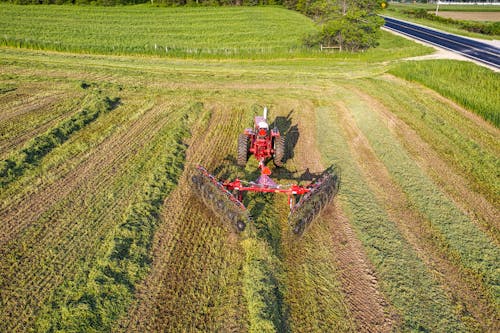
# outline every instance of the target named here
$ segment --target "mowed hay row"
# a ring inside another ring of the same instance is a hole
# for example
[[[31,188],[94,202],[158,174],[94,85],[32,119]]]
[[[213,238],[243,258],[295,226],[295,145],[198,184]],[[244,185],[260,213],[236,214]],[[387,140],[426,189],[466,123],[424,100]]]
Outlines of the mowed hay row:
[[[341,120],[334,107],[317,107],[318,145],[325,164],[335,163],[342,171],[342,183],[340,191],[336,199],[355,231],[355,235],[361,241],[368,257],[373,264],[381,290],[400,318],[397,324],[402,330],[423,329],[432,330],[451,329],[457,331],[465,330],[465,326],[459,319],[451,300],[442,289],[410,244],[406,241],[404,236],[390,217],[374,192],[369,186],[361,167],[353,156],[353,152],[350,146],[348,136],[340,126]],[[333,96],[332,100],[339,100]]]
[[[5,314],[8,318],[20,317],[17,321],[11,319],[4,322],[6,329],[31,325],[34,313],[51,294],[54,289],[65,279],[69,279],[77,273],[82,273],[82,268],[90,262],[98,248],[94,244],[107,234],[117,222],[116,217],[125,210],[130,197],[141,185],[141,165],[151,157],[150,153],[144,146],[156,135],[156,131],[169,119],[159,111],[156,117],[149,118],[150,123],[143,128],[139,126],[136,133],[129,131],[130,140],[125,139],[110,152],[103,146],[100,152],[108,158],[114,153],[119,159],[110,160],[116,164],[97,163],[103,168],[98,173],[87,173],[81,170],[86,177],[84,186],[74,187],[67,192],[64,197],[60,198],[39,217],[34,217],[32,224],[22,234],[3,246],[1,250],[6,260],[2,262],[2,299],[6,301]],[[43,201],[43,196],[47,194],[42,191],[32,199]],[[133,149],[138,143],[142,148]],[[8,277],[14,273],[16,278]],[[79,262],[82,266],[74,265]],[[133,152],[139,152],[138,156]]]
[[[14,120],[30,114],[31,113],[40,114],[40,110],[62,99],[64,93],[59,90],[53,90],[54,86],[47,87],[31,82],[23,82],[22,84],[18,84],[9,91],[0,94],[0,106],[1,108],[0,119],[2,123],[10,120]]]
[[[352,145],[358,160],[368,178],[368,183],[385,206],[388,214],[415,249],[419,257],[434,273],[442,287],[452,298],[458,309],[468,309],[458,312],[461,319],[469,328],[487,330],[494,326],[498,313],[495,309],[496,300],[495,259],[498,255],[494,242],[471,219],[431,182],[399,142],[400,136],[388,132],[397,125],[397,118],[389,115],[375,99],[349,85],[349,93],[338,87],[335,94],[342,94],[345,105],[338,102],[336,108],[346,132],[350,133],[348,142]],[[411,140],[415,142],[421,139],[417,136]],[[383,95],[377,97],[383,100]]]
[[[367,257],[362,245],[356,237],[351,225],[340,208],[336,198],[318,217],[300,240],[291,235],[288,227],[284,230],[283,239],[284,256],[289,276],[287,290],[291,321],[298,331],[320,329],[320,331],[340,330],[344,331],[351,330],[386,332],[391,331],[396,324],[393,320],[394,314],[382,293],[371,263]],[[300,135],[295,149],[293,161],[301,172],[307,168],[314,174],[324,170],[317,144],[315,108],[312,102],[303,103],[295,109],[299,110],[293,120]],[[313,301],[312,305],[304,306],[303,301]],[[303,325],[309,325],[308,329]]]
[[[154,132],[145,130],[152,126],[158,126],[157,119],[161,116],[162,108],[155,108],[150,105],[144,109],[139,109],[136,115],[130,113],[128,108],[107,115],[75,135],[62,145],[56,148],[44,158],[41,164],[8,187],[2,194],[4,206],[0,211],[4,228],[0,240],[2,244],[17,234],[21,230],[32,223],[53,205],[56,205],[74,190],[78,190],[82,186],[89,186],[89,178],[101,183],[114,176],[113,172],[124,169],[120,160],[139,150],[140,145],[145,143]],[[136,118],[144,113],[142,117]],[[118,133],[113,132],[118,129]]]
[[[398,137],[401,142],[420,167],[445,191],[462,210],[498,244],[500,242],[498,233],[499,225],[497,217],[500,212],[494,204],[486,199],[485,195],[476,190],[471,177],[464,177],[460,171],[448,159],[433,148],[436,143],[425,141],[416,130],[411,127],[392,112],[392,106],[385,107],[382,99],[376,98],[358,89],[351,87],[363,100],[370,105],[372,110],[378,112],[391,132]],[[500,131],[483,121],[475,122],[477,118],[469,123],[468,127],[475,125],[475,132],[484,127],[483,136],[490,140],[484,140],[487,147],[495,148],[492,144],[493,139],[500,136]],[[468,117],[471,113],[467,111],[458,109],[457,113],[468,112],[464,117]],[[463,134],[468,135],[469,131],[460,130]],[[413,113],[415,117],[419,115],[409,111],[409,115]],[[465,119],[461,118],[463,123],[468,123]],[[441,101],[436,95],[437,103]],[[455,140],[462,140],[459,136]]]
[[[102,242],[95,260],[89,261],[86,267],[91,271],[87,274],[82,274],[64,283],[56,292],[58,303],[54,301],[47,305],[37,321],[37,330],[45,330],[58,327],[64,330],[71,330],[77,327],[86,327],[90,329],[110,330],[114,323],[126,310],[132,299],[136,284],[142,280],[149,270],[151,239],[159,223],[158,214],[164,200],[175,187],[183,168],[186,146],[184,141],[189,135],[188,122],[183,111],[174,115],[170,114],[169,123],[161,127],[154,139],[144,147],[144,153],[140,153],[141,159],[131,163],[130,174],[138,180],[139,187],[135,192],[118,223],[114,225],[113,230],[108,232]],[[87,299],[92,299],[96,302],[90,308]],[[197,114],[193,110],[193,118]],[[111,289],[114,294],[108,294]],[[66,309],[63,314],[60,309]]]
[[[191,169],[198,163],[212,167],[226,155],[230,153],[235,129],[238,125],[240,111],[234,112],[226,104],[207,107],[211,115],[205,128],[199,128],[199,133],[193,133],[187,153],[186,169],[178,187],[167,200],[162,216],[163,222],[155,236],[154,244],[152,249],[154,257],[150,273],[138,289],[137,300],[130,310],[128,315],[122,318],[119,330],[138,331],[173,328],[180,330],[202,329],[207,330],[222,329],[235,326],[237,330],[245,324],[241,314],[238,293],[239,247],[234,241],[228,242],[226,226],[222,224],[201,201],[200,194],[192,192],[190,182]],[[217,275],[213,270],[219,271],[222,267],[226,267]],[[221,279],[221,285],[217,285],[217,279]],[[233,315],[228,315],[234,311],[238,311]]]
[[[469,181],[472,189],[485,197],[488,201],[497,206],[500,199],[498,195],[500,185],[497,180],[498,158],[500,148],[498,144],[499,130],[490,125],[475,119],[472,113],[454,105],[428,89],[390,76],[383,76],[375,79],[361,80],[358,85],[367,93],[378,96],[384,96],[384,98],[378,98],[382,104],[410,127],[447,162],[463,177],[465,181]]]
[[[9,152],[20,149],[27,141],[55,126],[59,122],[72,116],[80,110],[80,107],[83,102],[83,93],[77,92],[78,93],[65,92],[58,95],[48,97],[37,104],[37,106],[26,113],[16,117],[0,122],[0,159],[4,159],[8,157]],[[28,107],[24,105],[25,108],[30,108]]]
[[[488,293],[481,285],[475,277],[460,271],[453,259],[447,258],[448,256],[436,242],[436,232],[429,224],[427,219],[414,209],[403,191],[392,179],[388,171],[376,155],[367,139],[357,126],[348,109],[343,105],[339,105],[337,109],[340,115],[342,124],[352,145],[355,157],[359,162],[367,178],[368,183],[386,209],[388,216],[395,222],[402,233],[415,250],[419,257],[432,271],[436,272],[435,276],[447,293],[451,295],[453,300],[468,310],[469,314],[463,313],[461,319],[465,321],[475,329],[488,329],[492,323],[491,318],[495,317],[495,310],[488,298]]]
[[[385,126],[376,113],[366,112],[367,108],[363,103],[359,103],[358,98],[354,98],[348,100],[354,119],[369,141],[375,151],[387,168],[391,175],[408,197],[409,201],[423,217],[429,221],[435,237],[441,245],[456,262],[465,269],[476,275],[479,283],[484,285],[493,299],[498,303],[500,295],[498,275],[500,252],[496,244],[457,205],[421,170],[404,148]]]

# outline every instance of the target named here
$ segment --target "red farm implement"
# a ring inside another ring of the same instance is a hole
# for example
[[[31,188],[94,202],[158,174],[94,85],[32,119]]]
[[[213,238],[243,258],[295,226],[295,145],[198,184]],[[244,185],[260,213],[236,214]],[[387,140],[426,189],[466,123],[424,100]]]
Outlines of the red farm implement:
[[[255,117],[254,128],[245,130],[244,134],[240,135],[238,142],[238,165],[245,166],[249,155],[254,155],[258,161],[261,174],[255,181],[248,182],[239,179],[222,181],[217,179],[201,166],[197,166],[197,171],[191,178],[194,188],[201,196],[204,202],[218,216],[229,221],[238,232],[243,231],[251,218],[243,202],[243,193],[248,192],[275,193],[287,195],[290,212],[288,220],[292,230],[295,234],[301,235],[305,229],[330,202],[338,191],[340,183],[339,175],[331,168],[327,169],[312,182],[304,187],[296,184],[286,185],[277,184],[269,177],[271,170],[264,165],[268,159],[272,158],[276,166],[282,166],[285,153],[285,141],[277,128],[270,129],[267,120],[267,109],[264,109],[264,115]]]

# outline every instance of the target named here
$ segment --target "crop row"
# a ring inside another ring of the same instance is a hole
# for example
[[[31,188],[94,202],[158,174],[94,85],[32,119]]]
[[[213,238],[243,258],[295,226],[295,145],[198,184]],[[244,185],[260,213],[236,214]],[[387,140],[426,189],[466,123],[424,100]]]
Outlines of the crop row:
[[[183,142],[188,134],[187,119],[171,119],[172,122],[163,127],[155,139],[155,143],[147,148],[151,151],[159,152],[159,156],[155,157],[153,167],[142,192],[129,208],[123,220],[101,246],[107,252],[102,256],[98,257],[95,264],[90,270],[89,277],[77,285],[67,285],[56,292],[60,296],[51,302],[50,310],[37,320],[37,329],[44,330],[56,328],[65,330],[84,326],[90,329],[110,330],[115,320],[121,316],[130,302],[135,289],[134,285],[147,274],[151,260],[150,255],[150,249],[152,236],[159,222],[159,210],[165,198],[177,184],[177,180],[183,168],[183,164],[186,147]],[[194,108],[189,108],[184,111],[190,117],[196,117],[197,113]],[[65,316],[61,317],[61,308],[67,309]],[[89,307],[89,300],[93,300],[93,305]],[[70,298],[66,295],[75,295],[75,298]]]
[[[137,186],[143,182],[140,175],[145,162],[150,160],[148,150],[142,151],[142,147],[153,138],[166,121],[165,112],[160,108],[146,113],[141,119],[129,123],[129,127],[123,128],[118,133],[94,148],[94,154],[80,167],[74,170],[78,176],[76,182],[67,188],[64,197],[58,199],[50,206],[45,208],[45,212],[36,219],[36,223],[24,229],[22,234],[1,249],[7,255],[1,265],[12,263],[10,268],[2,267],[2,276],[5,284],[2,298],[8,303],[5,307],[6,313],[16,314],[19,318],[17,325],[32,322],[35,309],[41,306],[55,288],[66,279],[72,280],[75,274],[84,274],[88,265],[92,263],[99,248],[93,245],[97,240],[105,238],[116,224],[116,217],[126,210],[126,205]],[[52,194],[42,191],[31,199],[47,199],[46,194],[52,199]],[[11,274],[16,274],[16,279],[7,278]],[[12,297],[20,293],[23,297]],[[28,288],[31,284],[38,288]],[[90,170],[83,170],[90,165]]]
[[[113,109],[118,104],[119,98],[112,99],[107,97],[98,99],[92,99],[93,103],[82,110],[69,119],[63,121],[51,129],[27,142],[23,148],[18,152],[11,155],[0,163],[0,186],[3,187],[22,175],[27,168],[39,163],[41,159],[56,147],[62,144],[74,133],[97,119],[101,113],[106,113]]]

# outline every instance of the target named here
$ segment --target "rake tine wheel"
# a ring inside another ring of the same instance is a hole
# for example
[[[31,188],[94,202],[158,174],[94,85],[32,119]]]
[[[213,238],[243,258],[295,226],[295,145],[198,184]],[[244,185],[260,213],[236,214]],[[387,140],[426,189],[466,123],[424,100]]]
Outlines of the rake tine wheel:
[[[237,204],[238,200],[218,182],[212,176],[205,174],[202,170],[198,170],[199,174],[191,176],[192,185],[194,189],[199,195],[206,206],[211,209],[214,214],[222,219],[238,232],[244,231],[246,225],[245,221],[249,220],[248,214],[242,205],[240,206]]]
[[[311,191],[302,197],[296,205],[292,209],[292,211],[289,217],[289,223],[294,233],[298,235],[302,235],[306,228],[314,219],[331,201],[338,191],[339,185],[339,178],[337,174],[328,170],[313,184],[311,184]]]

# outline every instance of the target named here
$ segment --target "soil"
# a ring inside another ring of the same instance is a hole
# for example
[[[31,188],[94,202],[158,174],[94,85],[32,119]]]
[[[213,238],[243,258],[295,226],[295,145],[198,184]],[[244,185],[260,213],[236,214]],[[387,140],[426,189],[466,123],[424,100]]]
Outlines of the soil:
[[[438,12],[438,16],[459,20],[480,21],[496,21],[494,22],[500,21],[500,12],[461,12],[443,11]]]

